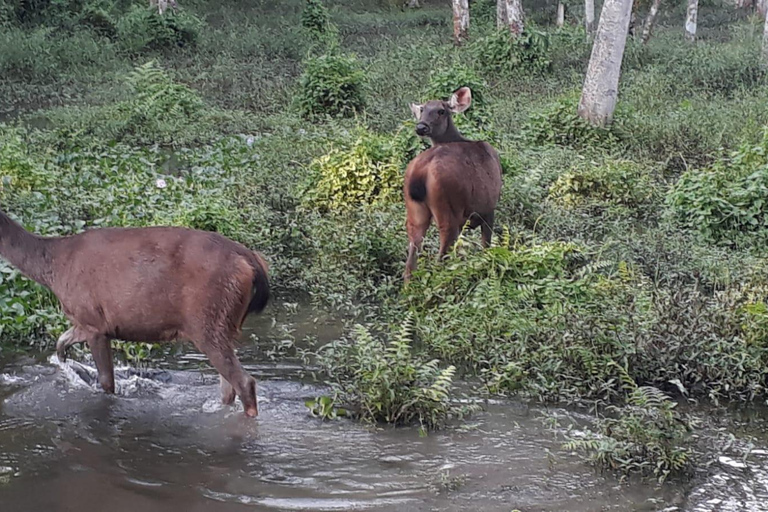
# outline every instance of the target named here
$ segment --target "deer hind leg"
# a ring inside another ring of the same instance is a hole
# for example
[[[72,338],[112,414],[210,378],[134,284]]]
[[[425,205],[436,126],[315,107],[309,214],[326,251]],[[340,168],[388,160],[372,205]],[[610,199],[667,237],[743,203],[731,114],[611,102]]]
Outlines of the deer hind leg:
[[[88,336],[79,329],[73,326],[61,335],[58,339],[56,345],[57,358],[62,362],[65,362],[67,358],[67,352],[70,347],[79,343],[87,342]]]
[[[87,342],[92,354],[98,373],[99,382],[102,388],[106,393],[111,394],[115,392],[114,373],[114,369],[110,339],[103,335],[99,334],[94,334],[88,337]]]
[[[406,224],[409,242],[405,273],[403,278],[406,282],[410,280],[412,272],[416,269],[418,257],[422,247],[424,237],[431,223],[432,214],[425,204],[410,202],[407,205],[407,220]]]
[[[461,224],[453,219],[448,219],[445,223],[439,224],[440,246],[438,254],[438,260],[442,260],[457,240],[461,229]]]
[[[484,248],[488,248],[491,243],[493,232],[493,228],[495,215],[492,211],[491,213],[486,215],[482,216],[481,232],[482,242]]]
[[[246,415],[252,417],[258,416],[258,407],[256,391],[256,382],[254,378],[246,373],[242,367],[230,343],[214,336],[203,342],[195,342],[196,347],[207,356],[211,364],[220,373],[221,384],[222,402],[230,404],[234,401],[234,394],[240,397]],[[223,384],[226,380],[227,385]]]

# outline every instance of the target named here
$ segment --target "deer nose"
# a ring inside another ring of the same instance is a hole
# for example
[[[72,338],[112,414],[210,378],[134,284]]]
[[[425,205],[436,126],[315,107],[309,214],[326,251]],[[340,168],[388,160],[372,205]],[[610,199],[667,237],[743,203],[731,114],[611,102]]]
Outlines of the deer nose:
[[[417,134],[417,135],[422,136],[426,135],[429,133],[430,129],[428,125],[424,123],[418,123],[415,130]]]

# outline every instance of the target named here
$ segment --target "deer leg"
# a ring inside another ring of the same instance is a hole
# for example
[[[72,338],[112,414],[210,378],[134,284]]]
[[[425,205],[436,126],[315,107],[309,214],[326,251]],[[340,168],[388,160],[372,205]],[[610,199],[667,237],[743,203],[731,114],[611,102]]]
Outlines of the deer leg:
[[[242,367],[232,347],[226,342],[208,342],[195,342],[198,349],[206,355],[212,365],[220,373],[220,379],[224,379],[240,398],[247,416],[254,417],[258,415],[258,407],[256,391],[256,382],[254,378],[246,373]],[[230,394],[229,389],[222,384],[221,388],[222,394],[222,400],[229,399]]]
[[[448,222],[439,227],[440,237],[440,246],[437,259],[442,260],[458,238],[460,231],[460,226],[454,222]]]
[[[414,202],[407,204],[407,219],[406,226],[409,240],[408,253],[404,278],[406,282],[410,280],[412,272],[416,269],[418,257],[422,247],[424,237],[430,225],[432,215],[428,208],[422,204]]]
[[[481,231],[482,243],[484,248],[488,248],[491,243],[493,232],[494,218],[495,216],[493,212],[489,214],[482,216]]]
[[[73,326],[61,335],[58,339],[56,345],[57,358],[62,362],[65,362],[67,358],[67,352],[70,347],[76,344],[87,342],[88,336],[84,335],[78,328]]]
[[[115,390],[113,361],[110,340],[105,336],[98,334],[88,337],[87,342],[92,354],[98,373],[99,382],[103,390],[109,394],[113,394]]]
[[[224,405],[232,405],[236,397],[236,391],[228,381],[220,374],[220,384],[221,400]]]

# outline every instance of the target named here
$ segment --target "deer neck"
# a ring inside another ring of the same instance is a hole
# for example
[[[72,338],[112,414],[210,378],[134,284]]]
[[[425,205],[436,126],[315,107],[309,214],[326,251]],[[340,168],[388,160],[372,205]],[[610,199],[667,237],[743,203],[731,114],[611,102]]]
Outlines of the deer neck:
[[[33,234],[27,231],[20,225],[0,210],[0,255],[23,274],[38,283],[50,288],[53,280],[52,257],[52,247],[57,238],[44,238]]]
[[[469,140],[462,136],[453,122],[452,118],[449,117],[446,130],[440,136],[431,136],[429,137],[433,145],[443,144],[455,142],[469,142]]]

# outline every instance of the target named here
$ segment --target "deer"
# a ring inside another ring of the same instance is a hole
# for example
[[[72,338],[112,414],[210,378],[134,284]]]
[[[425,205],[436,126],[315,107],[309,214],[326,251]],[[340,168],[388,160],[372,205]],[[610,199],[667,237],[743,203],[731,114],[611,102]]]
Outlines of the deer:
[[[454,92],[448,101],[431,100],[423,104],[411,104],[410,108],[417,121],[415,129],[417,135],[430,139],[431,148],[417,155],[406,167],[403,191],[406,209],[406,225],[409,243],[404,279],[406,283],[411,279],[412,273],[416,268],[424,237],[434,217],[439,232],[440,242],[438,258],[442,259],[457,240],[463,226],[468,222],[471,229],[481,227],[482,246],[488,248],[491,244],[496,204],[500,197],[502,184],[500,159],[496,150],[487,142],[469,140],[463,137],[454,124],[452,115],[466,111],[472,103],[471,88],[461,87]]]
[[[247,315],[262,312],[269,300],[268,264],[261,253],[254,251],[217,233],[180,227],[96,228],[68,236],[44,237],[29,232],[0,210],[0,255],[25,276],[52,291],[72,326],[57,339],[56,350],[59,361],[66,361],[68,349],[78,343],[86,343],[93,357],[101,388],[108,394],[114,394],[115,387],[111,340],[150,342],[189,341],[206,356],[220,376],[221,401],[230,406],[239,397],[247,417],[258,416],[256,380],[245,372],[235,352],[235,344]]]

